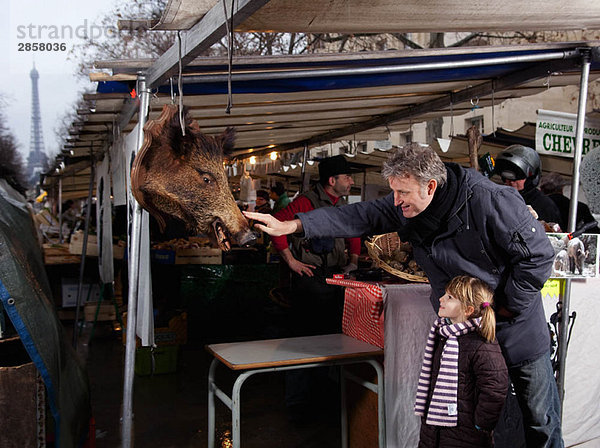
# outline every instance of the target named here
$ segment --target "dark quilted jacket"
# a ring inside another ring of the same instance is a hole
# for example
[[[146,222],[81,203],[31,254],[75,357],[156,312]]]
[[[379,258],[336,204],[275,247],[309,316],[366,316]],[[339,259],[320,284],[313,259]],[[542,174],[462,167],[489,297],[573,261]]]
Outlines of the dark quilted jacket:
[[[432,447],[451,448],[455,447],[468,448],[478,448],[492,446],[491,433],[499,418],[504,402],[508,388],[508,377],[507,368],[498,343],[486,343],[478,333],[469,333],[458,338],[459,346],[459,358],[458,413],[458,427],[439,427],[425,424],[425,419],[422,419],[419,447],[423,448]],[[433,361],[432,379],[429,396],[432,394],[439,368],[444,339],[440,339],[436,346]],[[477,429],[475,425],[479,426],[483,431]]]

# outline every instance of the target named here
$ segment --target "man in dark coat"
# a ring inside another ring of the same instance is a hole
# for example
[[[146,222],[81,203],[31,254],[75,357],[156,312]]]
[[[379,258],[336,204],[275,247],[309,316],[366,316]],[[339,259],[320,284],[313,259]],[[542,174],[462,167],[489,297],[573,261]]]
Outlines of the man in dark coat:
[[[523,415],[528,447],[563,447],[560,423],[560,403],[550,360],[550,341],[540,291],[551,272],[554,252],[541,224],[532,216],[518,192],[513,188],[495,184],[476,172],[451,163],[443,164],[432,148],[412,143],[397,150],[384,165],[383,174],[393,191],[387,196],[373,201],[356,203],[339,208],[320,209],[307,213],[300,213],[294,221],[280,222],[271,216],[246,213],[247,217],[266,223],[257,228],[277,235],[303,232],[306,238],[333,236],[348,237],[386,233],[397,231],[401,239],[412,243],[415,259],[428,275],[432,289],[431,300],[435,310],[450,278],[465,274],[480,278],[494,288],[498,340],[502,349]]]
[[[537,187],[539,183],[541,175],[541,161],[539,156],[534,149],[521,145],[512,145],[508,147],[497,156],[495,162],[495,172],[501,177],[504,184],[515,188],[523,198],[526,204],[531,206],[538,216],[538,219],[550,223],[559,223],[560,219],[560,213],[557,207],[552,200],[543,194]]]

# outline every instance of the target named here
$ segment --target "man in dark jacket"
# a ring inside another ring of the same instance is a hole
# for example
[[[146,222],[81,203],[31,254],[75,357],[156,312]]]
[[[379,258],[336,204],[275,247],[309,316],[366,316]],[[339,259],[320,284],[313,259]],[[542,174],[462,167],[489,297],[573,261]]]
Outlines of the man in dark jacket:
[[[415,260],[426,272],[432,287],[431,301],[435,309],[447,283],[455,276],[467,274],[482,279],[495,290],[497,334],[523,414],[528,447],[563,447],[560,423],[560,403],[550,360],[550,341],[540,291],[551,272],[554,253],[541,225],[530,213],[518,192],[513,188],[495,184],[476,172],[451,163],[443,164],[433,149],[412,143],[397,150],[384,165],[383,174],[393,191],[387,196],[373,201],[356,203],[340,208],[321,209],[297,215],[297,219],[283,223],[270,216],[246,213],[247,217],[266,223],[257,227],[275,235],[303,232],[306,238],[330,236],[347,237],[385,233],[397,231],[401,239],[412,243]]]
[[[542,170],[540,157],[534,149],[521,145],[512,145],[508,147],[497,156],[495,162],[495,172],[501,177],[504,184],[515,188],[523,198],[526,204],[531,206],[538,216],[538,219],[548,223],[559,223],[561,218],[558,208],[554,202],[540,191],[537,187],[539,183]]]

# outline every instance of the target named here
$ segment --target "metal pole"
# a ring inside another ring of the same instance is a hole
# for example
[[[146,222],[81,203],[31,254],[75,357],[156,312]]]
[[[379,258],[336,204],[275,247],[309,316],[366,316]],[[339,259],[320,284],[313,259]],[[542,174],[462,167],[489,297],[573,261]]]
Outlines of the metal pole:
[[[79,332],[79,318],[83,286],[83,281],[86,255],[87,253],[87,246],[89,231],[89,224],[91,212],[94,180],[94,166],[93,149],[90,149],[90,159],[91,159],[89,188],[85,222],[84,234],[81,258],[80,267],[78,287],[76,302],[75,319],[74,323],[72,343],[75,350],[77,349],[78,336]],[[92,286],[90,283],[88,286],[88,293]]]
[[[122,448],[131,448],[133,444],[133,389],[136,341],[136,324],[139,272],[141,225],[141,208],[137,201],[133,199],[133,209],[131,227],[131,237],[129,243],[129,280],[125,360],[121,434]],[[146,87],[146,77],[141,75],[138,78],[138,92],[140,99],[140,107],[138,115],[138,133],[137,144],[138,150],[143,143],[144,135],[143,127],[146,123],[149,100],[149,93]]]
[[[501,64],[508,64],[551,61],[577,58],[581,55],[579,50],[559,50],[546,53],[523,55],[496,57],[492,58],[462,61],[436,62],[395,65],[381,65],[369,67],[325,69],[301,70],[293,70],[274,72],[232,73],[232,82],[242,82],[262,80],[287,79],[301,79],[309,77],[320,77],[398,73],[417,71],[423,71],[477,67]],[[192,83],[225,82],[228,75],[198,75],[186,77],[182,80],[184,84]]]
[[[62,177],[59,177],[58,186],[59,189],[58,194],[58,206],[59,228],[59,243],[62,244],[63,242],[63,237],[62,226],[63,222],[62,215],[63,210],[62,209]]]
[[[589,74],[591,62],[591,51],[588,49],[582,49],[582,69],[580,81],[580,86],[575,146],[575,150],[573,162],[573,171],[571,189],[571,199],[569,211],[569,221],[567,230],[569,233],[575,231],[579,183],[579,171],[583,149],[583,135],[585,120]],[[564,296],[562,302],[562,307],[559,336],[559,359],[558,376],[557,380],[561,405],[561,419],[565,389],[565,375],[567,348],[567,343],[570,315],[570,307],[571,279],[567,278],[565,282]]]
[[[308,145],[306,142],[304,145],[303,156],[303,160],[301,168],[301,182],[300,193],[303,193],[307,188],[306,181],[306,169],[308,157]]]

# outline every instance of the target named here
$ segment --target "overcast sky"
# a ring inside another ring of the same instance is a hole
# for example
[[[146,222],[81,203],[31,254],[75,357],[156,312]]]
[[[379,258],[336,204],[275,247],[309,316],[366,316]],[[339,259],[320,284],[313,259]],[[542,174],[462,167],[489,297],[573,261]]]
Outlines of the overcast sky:
[[[111,10],[114,0],[81,1],[77,2],[64,0],[8,0],[9,13],[0,15],[0,52],[2,59],[0,74],[0,93],[8,103],[4,110],[10,128],[17,139],[25,161],[29,151],[31,119],[31,86],[30,73],[34,61],[40,77],[38,82],[43,130],[46,153],[50,155],[58,151],[58,143],[54,130],[58,125],[58,118],[71,109],[80,91],[85,87],[93,85],[89,81],[81,82],[75,75],[75,62],[68,60],[69,49],[81,41],[80,37],[86,32],[90,35],[103,32],[95,23],[99,23],[99,18]],[[47,44],[52,43],[52,49],[41,52],[26,51],[25,44],[34,42]],[[64,51],[60,48],[63,43]]]

